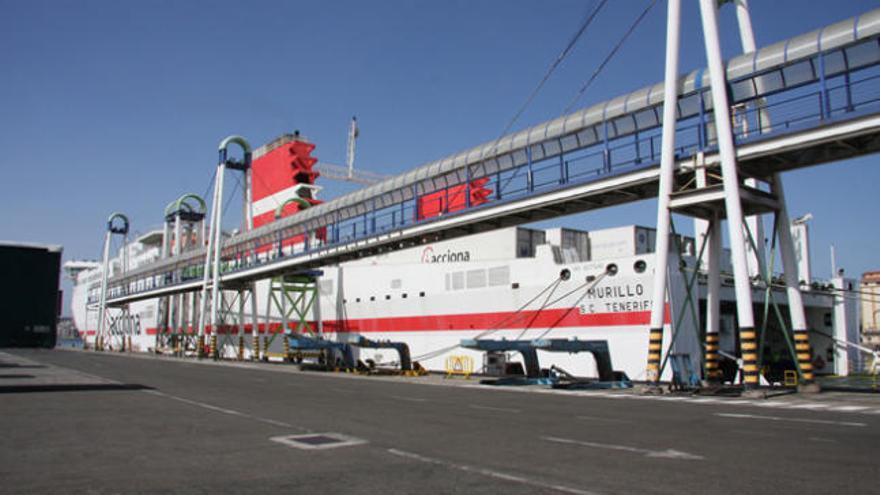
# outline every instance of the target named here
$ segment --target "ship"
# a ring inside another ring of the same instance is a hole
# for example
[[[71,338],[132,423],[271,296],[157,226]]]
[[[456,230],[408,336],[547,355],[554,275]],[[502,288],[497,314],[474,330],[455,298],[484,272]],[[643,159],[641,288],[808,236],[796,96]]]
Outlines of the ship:
[[[255,282],[255,301],[245,301],[242,292],[222,291],[223,322],[206,333],[214,338],[214,355],[221,359],[288,361],[315,357],[290,349],[287,336],[300,334],[332,342],[370,341],[403,343],[421,369],[449,373],[451,366],[486,375],[508,375],[522,371],[522,354],[512,351],[485,351],[468,344],[476,341],[539,342],[549,339],[606,343],[614,369],[631,380],[645,380],[652,284],[655,276],[655,229],[635,224],[606,229],[509,227],[443,240],[425,236],[416,245],[324,266],[309,272],[310,285],[294,276],[282,276]],[[205,201],[188,193],[165,208],[165,224],[126,243],[104,264],[94,261],[68,261],[63,267],[74,283],[70,307],[75,324],[86,346],[94,348],[99,328],[101,287],[106,265],[108,278],[206,245]],[[248,199],[254,228],[271,224],[321,203],[312,153],[315,146],[297,132],[279,137],[254,151]],[[130,302],[121,310],[107,311],[113,350],[182,355],[197,355],[198,292]],[[706,284],[694,237],[677,236],[673,251],[677,262],[670,265],[668,296],[665,302],[664,342],[674,342],[664,353],[697,376],[703,363],[704,320]],[[816,373],[845,373],[847,346],[857,328],[855,302],[832,288],[844,288],[853,281],[841,278],[825,282],[803,280],[804,303]],[[719,340],[720,354],[732,363],[739,359],[732,272],[727,255],[722,263],[722,314]],[[558,370],[567,376],[594,377],[601,375],[596,356],[589,353],[552,352],[537,348],[541,370]],[[422,220],[464,208],[463,191],[449,189],[420,198],[418,214]],[[387,346],[357,348],[354,358],[370,368],[400,367],[400,356]],[[767,359],[786,369],[784,333],[772,329],[781,324],[768,318],[764,349]],[[308,239],[301,235],[278,240],[276,253],[260,250],[259,257],[300,253]],[[753,292],[757,315],[768,294],[784,302],[784,285],[754,283]],[[492,193],[476,183],[469,190],[471,205]],[[663,380],[673,379],[672,365],[664,367]],[[228,239],[241,234],[233,231],[222,234]]]

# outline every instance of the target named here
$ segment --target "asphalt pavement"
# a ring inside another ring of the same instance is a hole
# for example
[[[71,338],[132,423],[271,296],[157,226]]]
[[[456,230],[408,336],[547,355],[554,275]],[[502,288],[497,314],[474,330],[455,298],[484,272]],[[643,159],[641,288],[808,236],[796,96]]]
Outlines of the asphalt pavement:
[[[733,399],[641,398],[629,394],[522,391],[433,378],[381,378],[318,372],[299,372],[286,365],[237,365],[78,351],[6,350],[0,354],[0,493],[182,493],[473,494],[770,493],[876,493],[880,430],[880,396],[864,396],[849,402],[845,394],[813,399],[784,398],[763,403]]]

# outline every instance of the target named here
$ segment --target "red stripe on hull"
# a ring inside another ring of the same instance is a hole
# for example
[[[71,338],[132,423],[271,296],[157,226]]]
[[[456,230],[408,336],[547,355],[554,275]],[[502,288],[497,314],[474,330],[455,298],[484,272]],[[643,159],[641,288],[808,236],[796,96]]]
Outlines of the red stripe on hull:
[[[322,323],[325,332],[427,332],[481,330],[490,329],[521,329],[527,327],[536,329],[585,327],[634,326],[647,326],[650,321],[650,311],[607,313],[581,314],[577,308],[569,309],[562,308],[538,311],[477,313],[465,314],[353,319],[347,320],[326,320]],[[238,325],[224,325],[218,327],[216,334],[239,334]],[[283,332],[280,323],[268,324],[268,333],[274,334]],[[156,335],[161,332],[156,328],[147,328],[144,332],[148,335]],[[258,333],[267,334],[267,325],[258,324]],[[253,329],[251,324],[245,324],[244,334],[253,334]],[[664,318],[666,324],[670,323],[668,303]],[[194,328],[188,327],[185,334],[195,334]],[[95,336],[95,330],[88,330],[85,335]],[[214,333],[210,325],[206,330],[207,335]],[[179,334],[179,331],[169,330],[166,334]],[[308,322],[312,329],[316,330],[315,322]],[[291,322],[287,325],[291,329],[295,328],[296,324]]]

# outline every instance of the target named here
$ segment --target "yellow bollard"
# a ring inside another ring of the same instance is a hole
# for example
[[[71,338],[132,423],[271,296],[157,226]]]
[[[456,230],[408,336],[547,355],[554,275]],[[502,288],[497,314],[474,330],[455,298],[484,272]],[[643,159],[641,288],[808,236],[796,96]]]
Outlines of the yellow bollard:
[[[258,335],[255,330],[253,338],[252,361],[256,361],[260,359],[260,343]]]
[[[218,359],[217,338],[216,334],[212,334],[211,336],[210,343],[210,356],[215,359]]]
[[[243,335],[239,335],[238,352],[238,360],[244,360],[244,342],[245,340]]]
[[[286,336],[285,334],[284,337],[283,343],[284,355],[284,359],[283,357],[284,362],[289,362],[290,360],[290,350],[289,341]]]

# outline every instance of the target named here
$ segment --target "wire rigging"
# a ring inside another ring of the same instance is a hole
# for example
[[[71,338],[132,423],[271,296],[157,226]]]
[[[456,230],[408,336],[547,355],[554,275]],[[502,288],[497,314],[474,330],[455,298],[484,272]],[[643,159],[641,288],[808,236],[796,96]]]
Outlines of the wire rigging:
[[[623,36],[612,49],[583,85],[569,104],[562,113],[566,114],[570,113],[579,100],[600,74],[607,64],[611,61],[622,46],[656,3],[657,0],[652,0],[630,26]]]
[[[607,2],[607,0],[601,0],[592,10],[582,22],[579,28],[569,41],[565,47],[551,64],[543,77],[505,127],[501,133],[501,136],[506,135],[532,102],[549,79],[553,73],[570,53],[580,38]]]

